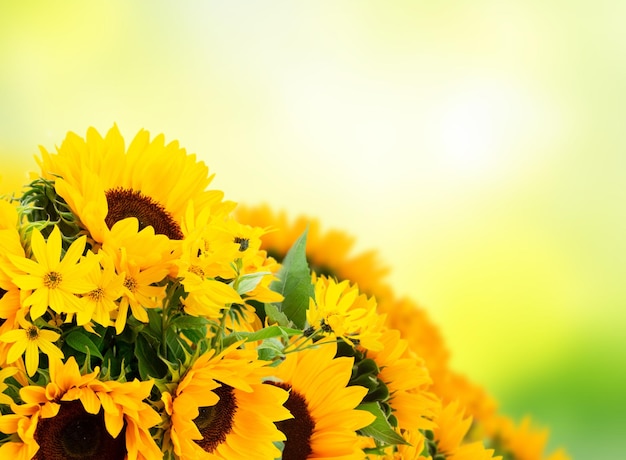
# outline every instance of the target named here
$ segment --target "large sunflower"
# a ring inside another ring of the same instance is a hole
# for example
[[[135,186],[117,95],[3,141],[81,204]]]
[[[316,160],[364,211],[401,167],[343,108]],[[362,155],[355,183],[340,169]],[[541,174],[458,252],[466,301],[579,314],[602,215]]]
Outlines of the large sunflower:
[[[295,418],[279,422],[278,426],[287,436],[282,456],[283,460],[303,460],[309,458],[343,460],[355,460],[365,458],[357,437],[356,431],[369,425],[375,418],[371,413],[355,409],[361,402],[367,392],[366,388],[359,386],[347,386],[352,371],[353,359],[346,357],[335,358],[336,345],[333,341],[314,348],[288,354],[285,359],[276,369],[275,375],[279,381],[268,382],[289,390],[289,398],[285,404]]]
[[[197,161],[195,155],[190,155],[175,142],[165,144],[164,135],[159,135],[151,140],[148,131],[142,130],[135,136],[126,151],[124,140],[117,127],[113,125],[104,138],[93,128],[89,128],[85,140],[73,132],[69,132],[56,153],[50,153],[41,146],[41,158],[37,159],[42,171],[42,178],[54,181],[57,193],[63,198],[96,243],[105,242],[112,226],[117,222],[130,217],[137,218],[140,229],[150,226],[154,228],[155,233],[164,235],[173,240],[182,240],[181,221],[189,202],[193,200],[198,210],[207,207],[226,207],[232,210],[232,203],[222,202],[223,192],[206,189],[212,179],[205,164]]]
[[[237,458],[274,459],[281,453],[273,443],[284,440],[285,436],[276,428],[275,422],[291,417],[283,405],[288,396],[287,392],[279,388],[263,384],[263,379],[272,373],[273,369],[267,366],[267,362],[257,360],[256,350],[241,350],[232,346],[216,356],[213,349],[199,357],[187,371],[173,392],[164,392],[162,396],[169,419],[168,434],[171,441],[170,449],[182,460],[201,458],[206,459],[232,459]]]
[[[98,370],[82,376],[74,358],[70,357],[65,364],[58,360],[50,359],[50,381],[44,386],[33,385],[22,387],[18,393],[24,404],[11,406],[13,413],[0,416],[0,431],[11,436],[0,448],[0,457],[42,460],[64,460],[70,458],[80,458],[86,460],[151,460],[163,456],[150,434],[149,429],[161,421],[161,417],[143,400],[149,396],[153,385],[151,381],[141,382],[137,380],[130,382],[101,381],[97,379]]]

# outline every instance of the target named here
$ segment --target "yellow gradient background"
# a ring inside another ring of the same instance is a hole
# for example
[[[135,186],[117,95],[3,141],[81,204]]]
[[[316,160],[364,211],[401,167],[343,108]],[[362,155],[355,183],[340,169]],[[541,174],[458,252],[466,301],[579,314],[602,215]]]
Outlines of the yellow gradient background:
[[[20,189],[40,144],[52,150],[70,129],[83,136],[89,125],[104,133],[116,122],[128,140],[141,128],[175,139],[206,162],[216,175],[213,185],[235,201],[251,204],[266,202],[279,209],[320,218],[325,228],[339,228],[358,237],[358,250],[376,248],[392,271],[389,279],[398,293],[410,295],[432,314],[452,351],[454,367],[468,374],[497,398],[503,411],[517,418],[530,413],[539,425],[551,427],[550,447],[564,445],[575,458],[619,458],[622,451],[626,351],[624,345],[626,286],[626,37],[623,22],[626,4],[617,0],[565,2],[464,0],[453,2],[291,1],[177,2],[4,2],[0,8],[0,169],[2,193]]]

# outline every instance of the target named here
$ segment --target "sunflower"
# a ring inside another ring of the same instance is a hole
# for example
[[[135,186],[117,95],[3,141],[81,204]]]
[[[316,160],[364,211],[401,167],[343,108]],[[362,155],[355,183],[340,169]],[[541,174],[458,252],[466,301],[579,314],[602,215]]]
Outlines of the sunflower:
[[[385,317],[377,314],[376,307],[376,300],[359,293],[358,286],[350,284],[347,280],[340,282],[323,276],[315,280],[314,298],[310,298],[309,307],[306,313],[307,323],[314,330],[332,336],[341,338],[351,344],[358,343],[362,344],[365,348],[373,350],[380,350],[382,345],[379,339]]]
[[[273,368],[267,366],[267,362],[258,360],[255,350],[236,349],[237,343],[218,354],[212,349],[198,357],[172,392],[163,392],[162,397],[169,420],[167,435],[171,444],[170,449],[182,460],[199,458],[222,459],[242,458],[273,459],[281,454],[274,443],[284,440],[285,436],[276,428],[275,422],[289,418],[289,412],[283,405],[288,396],[287,392],[279,388],[263,384],[263,379],[272,374]]]
[[[215,230],[217,220],[221,217],[213,216],[205,210],[194,218],[193,205],[190,205],[184,221],[183,230],[186,239],[182,242],[180,256],[175,263],[175,276],[181,280],[187,294],[183,301],[185,312],[193,316],[203,316],[214,319],[219,318],[229,304],[243,302],[239,294],[229,283],[233,270],[231,266],[236,259],[238,252],[238,246],[234,241],[234,237]]]
[[[443,404],[448,404],[456,401],[472,418],[473,422],[472,429],[467,436],[471,439],[476,440],[482,439],[493,431],[493,426],[497,423],[498,417],[497,403],[493,397],[487,392],[485,388],[474,382],[465,375],[449,368],[446,372],[436,375],[433,382],[432,391],[442,400]]]
[[[446,345],[440,330],[433,322],[426,311],[409,298],[403,298],[398,300],[394,299],[378,303],[378,311],[387,315],[386,325],[390,328],[399,330],[402,338],[408,342],[410,349],[423,358],[432,378],[436,380],[449,369],[449,359],[450,353]]]
[[[34,260],[9,254],[10,261],[24,274],[13,276],[13,281],[20,289],[34,291],[24,301],[24,306],[29,306],[31,319],[35,320],[43,315],[49,307],[57,313],[75,313],[81,310],[82,306],[78,299],[77,294],[84,294],[97,287],[86,278],[91,270],[98,270],[97,263],[81,260],[85,245],[85,237],[80,238],[73,242],[63,257],[61,256],[62,250],[61,232],[55,225],[46,242],[39,229],[32,229],[31,243]]]
[[[267,205],[245,206],[239,204],[235,210],[235,215],[241,223],[268,229],[262,236],[262,248],[272,257],[281,262],[292,245],[308,227],[306,251],[306,255],[313,272],[340,280],[349,280],[360,286],[361,291],[370,296],[376,296],[379,302],[391,295],[391,289],[384,280],[390,270],[380,260],[379,254],[373,250],[353,255],[355,238],[342,231],[334,229],[324,230],[318,219],[305,216],[300,216],[295,219],[289,219],[285,211],[277,212]]]
[[[10,406],[13,413],[0,416],[0,431],[11,436],[0,448],[0,456],[11,454],[19,458],[41,460],[60,460],[70,458],[101,460],[110,459],[149,460],[162,457],[162,453],[150,435],[149,429],[161,421],[161,416],[143,401],[149,395],[153,385],[151,381],[143,382],[136,380],[131,382],[101,381],[97,379],[98,369],[91,373],[82,375],[74,358],[70,357],[66,363],[54,359],[50,359],[50,381],[44,386],[31,385],[20,388],[19,395],[24,404]]]
[[[154,236],[151,229],[144,229],[134,235],[131,241],[135,242],[133,250],[129,252],[128,247],[116,247],[107,243],[101,248],[112,260],[117,274],[124,276],[118,310],[111,311],[111,315],[115,320],[115,328],[118,335],[123,331],[127,320],[129,308],[136,319],[143,322],[148,322],[148,317],[146,309],[160,307],[160,302],[165,296],[166,287],[157,285],[169,275],[169,265],[163,260],[151,260],[147,262],[144,257],[139,258],[132,256],[141,248],[145,254],[150,252],[150,236]],[[143,233],[147,233],[148,239],[142,239]],[[127,221],[120,225],[133,224]]]
[[[465,416],[465,409],[455,401],[448,404],[443,404],[439,409],[434,419],[436,426],[431,432],[432,436],[429,436],[428,449],[430,454],[433,458],[437,458],[436,455],[443,455],[446,459],[455,460],[488,460],[492,459],[502,460],[502,457],[498,456],[494,457],[494,450],[485,448],[481,442],[464,443],[464,440],[470,428],[472,421],[471,416]]]
[[[295,417],[278,423],[279,429],[285,433],[286,437],[282,458],[286,460],[303,460],[308,458],[354,460],[363,458],[364,454],[360,447],[356,431],[369,425],[375,418],[371,413],[355,409],[361,402],[367,392],[366,388],[359,386],[347,386],[352,372],[353,359],[346,357],[335,358],[336,350],[336,343],[330,342],[295,353],[287,354],[286,358],[276,369],[275,376],[277,380],[268,383],[289,390],[289,398],[285,405]]]
[[[47,355],[49,359],[63,359],[63,352],[54,344],[60,338],[60,334],[51,330],[41,329],[23,318],[19,318],[18,321],[20,328],[11,330],[4,333],[0,336],[0,342],[9,343],[13,344],[8,351],[6,360],[9,365],[25,354],[26,358],[26,369],[29,376],[33,376],[37,371],[39,366],[39,352],[40,350]]]
[[[23,300],[30,295],[30,291],[21,291],[13,281],[13,277],[23,273],[12,264],[9,257],[25,258],[25,253],[21,243],[20,235],[17,229],[18,225],[18,215],[15,207],[4,200],[0,200],[0,336],[9,331],[19,328],[18,319],[23,317],[28,311],[28,307],[23,307]],[[8,352],[13,344],[0,341],[0,367],[6,364]]]
[[[411,352],[406,341],[400,338],[400,333],[396,330],[389,329],[384,331],[381,340],[383,344],[383,349],[379,351],[367,351],[367,357],[374,359],[380,370],[377,378],[385,383],[390,394],[389,404],[400,428],[415,431],[419,429],[431,429],[435,426],[432,421],[440,404],[438,398],[431,392],[430,387],[432,381],[428,371],[420,357]]]
[[[544,455],[549,433],[547,429],[537,429],[532,423],[530,417],[526,417],[517,425],[510,418],[501,416],[496,419],[491,433],[489,433],[493,446],[498,453],[502,453],[507,458],[512,458],[518,460],[568,460],[570,457],[561,449],[556,451],[548,456]]]
[[[205,163],[196,161],[195,155],[190,155],[175,142],[165,144],[165,136],[159,135],[151,140],[148,131],[140,130],[126,150],[124,140],[115,124],[103,138],[94,128],[89,128],[85,139],[70,131],[56,153],[50,153],[41,146],[41,158],[36,159],[41,168],[43,178],[54,181],[57,193],[65,200],[82,225],[97,244],[106,241],[111,228],[117,222],[130,217],[136,218],[141,228],[151,226],[156,234],[166,235],[170,240],[182,240],[181,221],[188,203],[192,200],[200,210],[205,207],[216,209],[223,207],[232,209],[233,203],[222,202],[223,192],[214,190],[206,190],[212,179]]]
[[[89,281],[93,283],[96,287],[82,296],[83,309],[77,313],[77,325],[83,325],[92,320],[101,325],[107,327],[111,325],[111,314],[119,308],[116,302],[121,296],[123,292],[123,284],[125,277],[116,273],[113,260],[106,252],[101,251],[96,255],[88,252],[87,257],[95,257],[101,269],[98,271],[94,271],[89,274]]]

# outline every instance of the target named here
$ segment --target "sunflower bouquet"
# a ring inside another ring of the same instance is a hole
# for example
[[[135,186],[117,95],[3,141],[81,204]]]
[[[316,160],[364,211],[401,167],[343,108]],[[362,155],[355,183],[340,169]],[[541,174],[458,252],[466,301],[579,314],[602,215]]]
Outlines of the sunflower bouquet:
[[[420,312],[400,302],[388,308],[389,295],[381,285],[374,288],[384,304],[334,267],[331,252],[322,264],[311,263],[309,236],[319,242],[315,222],[289,237],[279,252],[266,249],[266,243],[282,233],[279,225],[253,225],[252,213],[225,199],[221,191],[209,189],[212,178],[205,164],[173,142],[140,131],[127,148],[116,125],[104,137],[91,128],[84,139],[71,132],[54,153],[43,148],[36,158],[39,169],[20,193],[0,200],[0,458],[31,459],[346,459],[497,459],[496,446],[483,443],[490,424],[472,424],[472,411],[446,365],[444,349],[436,341],[436,333],[423,326],[416,343],[403,330]]]

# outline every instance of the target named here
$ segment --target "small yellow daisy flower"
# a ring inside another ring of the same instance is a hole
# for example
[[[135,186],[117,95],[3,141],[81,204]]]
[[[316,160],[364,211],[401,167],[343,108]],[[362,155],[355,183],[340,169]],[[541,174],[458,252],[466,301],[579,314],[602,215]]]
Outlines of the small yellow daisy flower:
[[[81,297],[84,307],[83,311],[77,314],[77,325],[84,325],[92,320],[103,326],[107,327],[111,325],[111,312],[117,311],[118,305],[116,301],[122,295],[123,289],[124,276],[117,274],[112,260],[105,252],[101,251],[98,255],[92,255],[88,254],[88,257],[94,257],[98,259],[102,270],[90,272],[89,278],[97,287]]]
[[[30,316],[34,320],[42,316],[46,311],[48,306],[58,313],[77,313],[82,307],[76,294],[84,294],[97,287],[85,277],[91,269],[98,268],[92,263],[81,261],[86,239],[83,235],[71,244],[64,257],[62,257],[61,231],[55,226],[46,243],[39,230],[33,228],[31,241],[32,251],[36,261],[28,258],[9,255],[11,262],[26,274],[14,276],[13,281],[21,290],[33,290],[32,294],[24,300],[24,307],[30,307]]]

